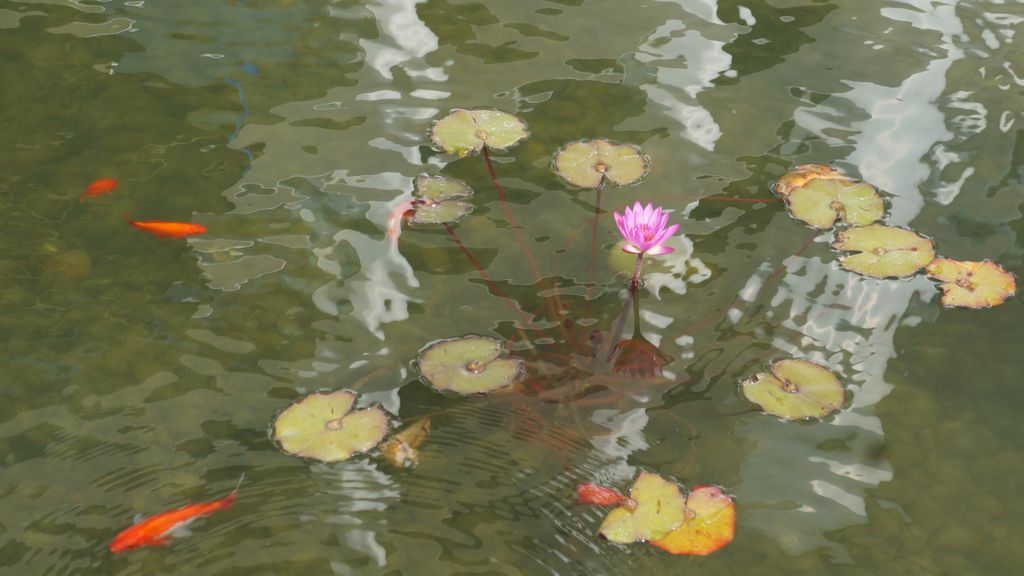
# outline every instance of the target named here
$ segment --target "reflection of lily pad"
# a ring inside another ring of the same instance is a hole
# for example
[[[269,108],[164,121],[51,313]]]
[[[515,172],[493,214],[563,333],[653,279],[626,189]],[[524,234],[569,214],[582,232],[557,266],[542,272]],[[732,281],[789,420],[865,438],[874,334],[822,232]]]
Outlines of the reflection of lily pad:
[[[386,414],[377,406],[352,412],[351,410],[356,398],[354,394],[342,391],[327,393],[316,393],[301,399],[280,413],[274,423],[274,438],[284,451],[294,455],[329,462],[335,462],[345,460],[357,452],[365,452],[375,447],[387,433],[388,421]]]
[[[419,369],[425,379],[437,390],[450,390],[462,394],[484,393],[493,391],[513,384],[523,373],[524,367],[522,359],[503,357],[507,351],[501,342],[489,338],[472,336],[468,337],[437,341],[420,352]]]
[[[431,131],[433,141],[448,153],[466,156],[480,151],[485,144],[489,149],[501,150],[513,145],[528,135],[525,122],[513,115],[493,109],[467,110],[456,109],[435,123]]]
[[[630,543],[643,540],[655,540],[663,538],[683,522],[685,510],[684,506],[685,502],[677,484],[666,480],[656,474],[641,472],[630,491],[630,497],[622,506],[611,511],[602,523],[599,532],[609,540],[620,543]]]
[[[843,268],[863,275],[877,278],[896,277],[905,277],[915,273],[935,258],[932,242],[912,231],[901,228],[875,224],[867,226],[851,228],[838,233],[833,248],[843,251],[851,251],[860,253],[839,258]]]
[[[939,257],[927,265],[926,272],[929,276],[942,282],[940,287],[943,292],[941,303],[948,307],[986,308],[1002,304],[1008,298],[1014,295],[1016,291],[1015,277],[997,264],[987,260],[979,262],[959,261]]]
[[[784,197],[796,188],[803,186],[810,181],[814,179],[828,179],[849,180],[847,177],[837,170],[829,166],[820,164],[806,164],[797,166],[788,172],[781,176],[772,188],[775,193]]]
[[[792,216],[805,222],[814,228],[825,229],[832,227],[837,219],[846,224],[857,226],[865,226],[882,218],[884,214],[884,202],[872,185],[866,183],[844,180],[816,178],[790,192],[785,200]]]
[[[400,468],[408,468],[415,467],[419,462],[419,454],[418,449],[429,436],[431,418],[425,417],[417,420],[392,436],[380,447],[380,454],[393,465]]]
[[[628,144],[615,144],[603,139],[578,141],[568,144],[557,151],[554,158],[554,166],[558,175],[572,184],[585,188],[598,188],[604,179],[621,186],[633,184],[639,181],[648,173],[649,161],[642,153],[638,147]]]
[[[686,517],[683,523],[662,539],[651,541],[651,544],[672,554],[707,555],[725,546],[733,540],[735,532],[736,515],[734,501],[719,488],[714,486],[696,486],[686,498]]]
[[[748,399],[758,405],[766,412],[788,420],[807,419],[819,419],[840,408],[845,398],[845,392],[842,385],[833,373],[825,368],[805,360],[786,359],[768,366],[769,373],[760,373],[742,383],[743,393]]]

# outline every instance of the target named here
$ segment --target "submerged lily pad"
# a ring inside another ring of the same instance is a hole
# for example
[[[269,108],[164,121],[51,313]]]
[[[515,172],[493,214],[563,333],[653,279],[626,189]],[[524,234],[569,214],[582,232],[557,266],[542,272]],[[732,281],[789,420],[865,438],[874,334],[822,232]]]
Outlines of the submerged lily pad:
[[[784,174],[777,180],[772,189],[776,194],[785,197],[793,190],[804,185],[814,179],[828,179],[849,180],[849,178],[837,170],[829,166],[820,164],[805,164],[803,165],[798,165],[788,172]]]
[[[388,419],[383,410],[376,406],[351,412],[356,397],[353,393],[342,391],[327,393],[315,393],[300,399],[278,415],[274,423],[274,438],[285,452],[298,456],[328,462],[337,462],[347,459],[357,452],[365,452],[375,447],[387,435]]]
[[[742,390],[747,399],[758,405],[766,412],[788,420],[809,419],[820,419],[841,407],[845,397],[844,388],[835,375],[826,368],[805,360],[786,359],[776,362],[768,367],[769,372],[758,374],[742,383]]]
[[[419,456],[418,447],[422,445],[429,435],[431,421],[428,416],[415,421],[394,435],[382,445],[380,451],[384,458],[396,467],[409,468],[417,466],[419,462]]]
[[[490,392],[513,384],[524,373],[524,364],[522,359],[504,357],[507,351],[501,342],[485,337],[472,336],[460,338],[443,340],[433,343],[420,352],[419,368],[422,375],[437,390],[450,390],[462,394],[469,394]]]
[[[638,147],[630,144],[616,144],[603,139],[575,141],[564,146],[555,153],[554,160],[555,171],[561,177],[572,184],[585,188],[598,188],[605,179],[620,186],[633,184],[640,181],[649,171],[649,160]]]
[[[611,511],[603,522],[599,530],[600,534],[613,542],[628,543],[645,540],[657,540],[665,537],[683,522],[685,513],[685,500],[676,483],[668,481],[656,474],[645,472],[641,472],[630,491],[630,498],[625,501],[624,505]]]
[[[837,219],[848,225],[861,226],[872,224],[884,216],[884,202],[873,186],[867,183],[836,179],[826,179],[816,178],[792,190],[785,199],[792,216],[818,229],[826,229],[832,227]]]
[[[462,180],[440,176],[433,176],[422,174],[417,177],[415,184],[415,194],[418,198],[412,203],[412,214],[408,220],[415,224],[448,224],[457,222],[473,211],[473,205],[453,199],[472,196],[472,190]]]
[[[718,550],[731,542],[734,538],[736,519],[735,504],[732,498],[716,486],[696,486],[687,497],[685,505],[686,509],[686,517],[683,523],[663,538],[651,541],[651,544],[672,554],[691,555],[707,555]]]
[[[850,228],[837,234],[837,239],[833,246],[836,250],[856,252],[860,253],[840,258],[840,264],[844,269],[875,278],[904,277],[914,274],[935,258],[932,241],[910,230],[875,224],[867,226]]]
[[[1014,275],[993,262],[987,260],[979,262],[960,261],[938,257],[926,266],[927,275],[942,282],[940,286],[943,292],[941,301],[944,306],[951,307],[983,308],[992,307],[1003,303],[1016,292],[1016,283]]]
[[[431,131],[432,138],[435,144],[449,153],[465,156],[479,152],[486,145],[489,149],[502,150],[515,144],[528,135],[525,122],[514,115],[492,109],[483,109],[473,110],[455,109],[434,124]]]
[[[458,179],[441,176],[433,176],[426,174],[420,174],[415,181],[415,195],[424,200],[437,202],[451,199],[471,196],[473,192],[471,188],[463,181]]]

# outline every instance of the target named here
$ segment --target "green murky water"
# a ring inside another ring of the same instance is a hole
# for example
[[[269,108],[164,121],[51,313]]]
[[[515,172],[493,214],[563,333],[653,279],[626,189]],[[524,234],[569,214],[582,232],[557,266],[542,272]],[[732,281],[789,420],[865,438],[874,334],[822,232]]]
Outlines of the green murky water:
[[[9,0],[0,4],[0,156],[0,342],[0,572],[12,574],[845,574],[1015,574],[1024,563],[1021,434],[1021,301],[985,311],[943,310],[929,280],[875,281],[842,272],[834,262],[829,239],[792,220],[768,192],[770,183],[795,163],[831,162],[887,191],[890,222],[929,234],[941,254],[966,259],[992,258],[1021,277],[1024,55],[1015,42],[1024,14],[1014,2],[894,0],[875,2],[537,0],[495,3],[434,0],[168,2]],[[739,518],[735,543],[707,558],[674,557],[647,546],[615,546],[594,537],[603,512],[573,505],[573,486],[587,480],[624,487],[641,468],[671,476],[685,484],[718,483],[736,498]],[[283,455],[267,437],[274,414],[308,391],[348,387],[402,419],[433,415],[433,432],[414,471],[395,470],[369,457],[326,466]],[[627,301],[610,213],[638,199],[664,204],[684,228],[675,253],[651,265],[640,303],[641,331],[670,358],[663,381],[613,379],[568,357],[596,349]],[[491,400],[440,395],[420,383],[410,363],[426,342],[469,333],[502,337],[544,377],[542,391]],[[771,358],[802,356],[828,365],[849,385],[848,407],[823,424],[794,424],[753,413],[736,386]],[[536,262],[529,263],[479,158],[456,160],[428,147],[429,124],[452,107],[490,106],[518,114],[530,124],[531,139],[495,158],[512,217]],[[603,191],[594,260],[589,257],[595,193],[569,189],[549,170],[551,153],[581,136],[640,144],[654,165],[643,184]],[[475,190],[473,216],[454,229],[461,246],[442,229],[404,229],[397,246],[386,235],[389,213],[411,197],[413,178],[423,172],[464,178]],[[233,509],[200,521],[190,538],[114,556],[105,547],[134,517],[224,495],[243,471],[249,476]],[[126,226],[121,216],[202,223],[209,233],[190,240],[159,240]],[[102,176],[121,182],[116,192],[79,203],[83,186]],[[519,332],[523,311],[569,323]],[[583,398],[570,392],[597,381]]]

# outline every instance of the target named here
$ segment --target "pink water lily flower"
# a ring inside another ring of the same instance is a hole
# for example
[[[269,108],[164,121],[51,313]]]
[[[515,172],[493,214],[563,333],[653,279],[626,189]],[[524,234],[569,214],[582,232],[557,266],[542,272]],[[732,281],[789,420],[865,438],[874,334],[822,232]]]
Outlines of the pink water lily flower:
[[[675,250],[662,244],[678,230],[680,225],[676,224],[666,227],[670,214],[663,212],[661,207],[656,208],[650,203],[643,207],[638,200],[632,208],[626,207],[623,216],[616,212],[613,214],[618,228],[626,243],[622,249],[626,252],[636,254],[660,255],[669,254]]]

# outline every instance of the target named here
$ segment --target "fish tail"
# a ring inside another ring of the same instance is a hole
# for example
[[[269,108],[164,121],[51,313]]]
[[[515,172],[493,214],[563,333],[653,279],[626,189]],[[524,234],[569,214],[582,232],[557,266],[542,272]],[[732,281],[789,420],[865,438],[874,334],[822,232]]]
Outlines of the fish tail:
[[[243,472],[242,472],[237,482],[233,492],[237,493],[242,483],[245,479],[247,475]]]

